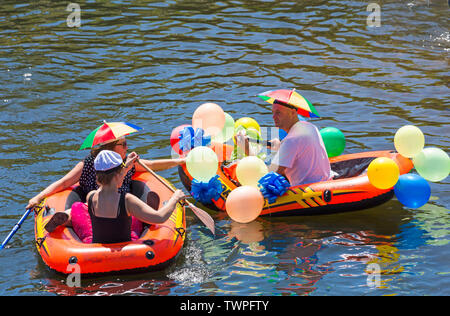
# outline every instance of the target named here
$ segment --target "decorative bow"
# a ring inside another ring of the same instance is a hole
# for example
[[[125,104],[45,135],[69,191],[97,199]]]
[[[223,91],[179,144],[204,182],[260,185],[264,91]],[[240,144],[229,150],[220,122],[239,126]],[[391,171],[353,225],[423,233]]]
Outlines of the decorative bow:
[[[290,186],[289,182],[284,177],[279,174],[275,172],[270,172],[264,176],[258,181],[260,190],[264,197],[268,199],[269,203],[274,203],[278,197],[286,193],[287,190]]]
[[[204,204],[208,204],[211,203],[211,200],[216,200],[219,198],[222,191],[222,183],[218,180],[219,176],[216,175],[207,182],[203,182],[193,179],[191,185],[191,194],[194,198],[196,200]]]
[[[201,146],[208,146],[211,142],[211,135],[204,135],[203,129],[197,128],[194,132],[194,127],[188,126],[183,129],[180,133],[179,140],[180,138],[179,145],[180,149],[184,152],[188,151],[196,147]]]

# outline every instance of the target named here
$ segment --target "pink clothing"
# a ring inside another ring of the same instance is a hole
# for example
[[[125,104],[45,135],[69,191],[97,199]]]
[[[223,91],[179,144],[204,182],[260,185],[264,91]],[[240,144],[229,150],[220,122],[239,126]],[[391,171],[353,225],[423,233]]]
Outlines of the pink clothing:
[[[75,202],[72,206],[71,210],[72,226],[75,232],[83,243],[92,243],[92,235],[93,237],[91,219],[88,210],[87,204],[80,202]],[[143,230],[143,226],[141,222],[134,217],[132,217],[131,232],[131,237],[132,241],[139,239],[139,237]]]
[[[285,173],[292,187],[293,186],[329,180],[331,177],[331,170],[329,161],[323,140],[317,128],[311,123],[303,121],[299,121],[291,127],[286,137],[281,142],[279,151],[275,155],[272,161],[271,170],[275,172],[278,166],[286,167]]]

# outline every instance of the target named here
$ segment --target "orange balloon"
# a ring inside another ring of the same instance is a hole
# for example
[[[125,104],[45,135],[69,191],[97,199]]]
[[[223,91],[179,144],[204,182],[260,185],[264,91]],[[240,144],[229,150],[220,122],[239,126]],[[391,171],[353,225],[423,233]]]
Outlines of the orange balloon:
[[[197,108],[194,113],[192,119],[192,125],[194,129],[201,128],[204,130],[207,135],[215,136],[221,132],[225,124],[226,116],[225,118],[225,113],[222,108],[218,105],[214,103],[204,103]]]
[[[229,194],[227,198],[225,207],[228,214],[233,221],[240,223],[248,223],[256,219],[260,214],[264,205],[264,200],[263,196],[260,191],[256,188],[251,186],[240,186],[235,189]]]

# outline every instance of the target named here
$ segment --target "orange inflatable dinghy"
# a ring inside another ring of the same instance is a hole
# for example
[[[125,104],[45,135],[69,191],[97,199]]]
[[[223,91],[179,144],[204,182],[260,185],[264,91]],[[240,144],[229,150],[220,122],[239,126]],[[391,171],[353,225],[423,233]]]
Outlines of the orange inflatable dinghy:
[[[372,151],[338,156],[330,159],[331,169],[338,174],[332,180],[290,187],[285,194],[277,198],[273,204],[266,199],[261,215],[282,216],[313,215],[340,212],[368,208],[385,202],[394,196],[393,188],[384,190],[374,187],[369,181],[366,173],[369,163],[378,157],[387,157],[393,159],[399,167],[400,174],[408,173],[414,167],[410,160],[393,151]],[[215,210],[225,211],[225,204],[228,194],[235,188],[240,185],[235,174],[236,164],[227,165],[222,163],[217,172],[222,185],[222,191],[219,198],[206,206]],[[188,172],[186,166],[179,166],[179,174],[182,182],[188,191],[190,191],[192,178]],[[230,151],[227,149],[222,149],[223,154]]]
[[[73,188],[57,193],[47,198],[35,212],[35,231],[36,247],[46,265],[55,271],[67,274],[76,271],[82,274],[96,274],[137,271],[144,271],[162,269],[175,260],[184,245],[186,227],[184,206],[178,205],[168,220],[162,224],[155,224],[145,228],[139,239],[134,241],[114,244],[106,244],[94,243],[90,244],[82,243],[71,227],[59,226],[52,234],[45,231],[44,227],[50,218],[49,209],[53,208],[57,211],[63,211],[65,207],[65,202]],[[136,173],[133,178],[132,191],[137,187],[150,189],[160,196],[160,207],[171,197],[172,192],[151,174],[146,172],[144,173]]]

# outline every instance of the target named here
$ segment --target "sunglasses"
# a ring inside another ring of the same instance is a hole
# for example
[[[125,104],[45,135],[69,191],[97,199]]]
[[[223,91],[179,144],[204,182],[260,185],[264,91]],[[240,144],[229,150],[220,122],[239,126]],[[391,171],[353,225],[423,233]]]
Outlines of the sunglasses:
[[[127,147],[127,142],[125,141],[121,143],[116,143],[116,146],[120,146]]]

